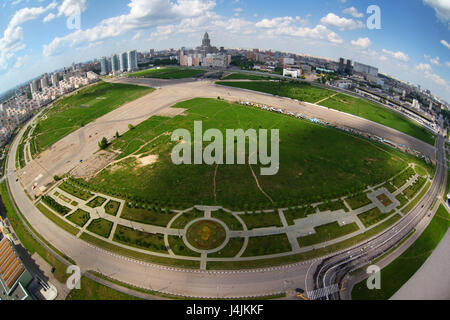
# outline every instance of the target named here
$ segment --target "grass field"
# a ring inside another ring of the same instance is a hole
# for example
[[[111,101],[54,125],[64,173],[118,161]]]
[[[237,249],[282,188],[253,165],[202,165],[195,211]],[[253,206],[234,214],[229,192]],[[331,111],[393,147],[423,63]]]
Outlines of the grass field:
[[[235,257],[240,251],[241,250],[244,243],[244,238],[230,238],[228,242],[224,248],[216,252],[209,254],[208,253],[208,258],[220,258]]]
[[[269,212],[245,214],[240,215],[241,219],[245,222],[249,230],[258,228],[273,227],[281,227],[282,225],[279,214],[276,210],[275,212]]]
[[[352,223],[347,225],[341,226],[336,222],[335,222],[319,226],[314,228],[316,233],[308,236],[297,238],[300,247],[305,247],[324,242],[332,240],[350,234],[359,230],[359,228],[356,223]]]
[[[129,74],[129,77],[139,77],[150,78],[171,79],[181,79],[195,77],[203,74],[207,71],[203,70],[183,68],[166,67],[166,68],[155,69],[151,69],[137,72]]]
[[[98,219],[92,220],[92,221],[87,228],[87,230],[92,232],[102,237],[107,238],[110,236],[111,230],[113,226],[113,222],[100,218]]]
[[[211,214],[212,217],[222,221],[228,226],[229,230],[243,230],[243,227],[241,223],[231,214],[227,212],[220,210],[218,211],[213,211]]]
[[[106,200],[107,199],[99,196],[97,196],[86,204],[88,206],[92,208],[94,208],[101,207],[105,202]]]
[[[278,80],[280,79],[276,77],[262,76],[249,74],[243,73],[233,73],[229,75],[222,78],[221,80],[261,80],[278,79]]]
[[[419,139],[433,145],[435,139],[434,135],[411,120],[393,111],[368,101],[343,94],[338,94],[333,97],[331,97],[336,92],[312,86],[306,83],[290,83],[282,82],[278,83],[270,82],[217,82],[217,84],[263,92],[296,99],[312,103],[315,103],[328,97],[332,98],[320,102],[320,105],[358,116],[373,121],[392,128]]]
[[[153,89],[139,86],[101,82],[92,86],[82,89],[74,94],[57,101],[51,109],[46,113],[44,118],[39,121],[33,133],[36,138],[36,142],[39,152],[44,150],[67,135],[94,120],[110,112],[126,103],[141,97],[153,91]]]
[[[382,269],[381,273],[382,285],[380,290],[368,290],[365,280],[356,285],[351,293],[354,300],[387,300],[399,290],[403,284],[407,282],[423,264],[437,246],[446,233],[450,225],[450,216],[445,207],[441,205],[438,210],[435,216],[421,236],[400,256],[386,267]]]
[[[167,253],[167,250],[164,244],[164,236],[161,234],[152,234],[132,229],[121,225],[117,225],[115,234],[114,235],[114,240],[121,243],[135,247],[161,253]]]
[[[370,210],[366,212],[359,214],[358,217],[364,225],[365,227],[369,227],[383,220],[393,213],[393,212],[386,213],[382,213],[378,207],[375,208]]]
[[[149,210],[140,208],[131,208],[125,205],[121,214],[121,218],[142,223],[147,224],[159,226],[166,227],[169,222],[177,213],[173,213],[157,212],[153,210]]]
[[[105,206],[105,212],[110,215],[115,216],[116,216],[120,207],[120,203],[116,201],[112,200],[110,200]]]
[[[284,211],[284,215],[289,226],[290,225],[294,225],[294,220],[305,218],[310,214],[314,214],[316,212],[314,208],[310,207],[303,207],[301,208],[291,209]]]
[[[81,227],[82,227],[88,222],[90,218],[90,214],[87,212],[81,209],[77,209],[76,211],[67,217],[68,220]]]
[[[252,166],[261,188],[280,206],[287,204],[309,203],[321,200],[331,199],[361,190],[364,186],[379,184],[400,172],[413,158],[394,150],[373,144],[332,129],[320,126],[301,120],[257,109],[244,107],[217,100],[199,98],[180,103],[174,106],[187,109],[186,115],[171,118],[159,117],[152,117],[121,136],[109,147],[122,152],[119,159],[131,154],[140,148],[136,156],[158,155],[158,161],[143,167],[137,167],[135,158],[129,158],[106,168],[87,183],[106,194],[114,193],[123,197],[130,195],[151,203],[157,201],[162,202],[169,207],[187,207],[198,204],[213,205],[219,204],[227,207],[241,209],[247,207],[273,207],[269,200],[259,189],[248,165],[219,165],[215,175],[215,165],[173,165],[169,154],[176,142],[170,142],[170,133],[176,128],[185,128],[193,133],[193,121],[203,120],[203,129],[216,128],[222,131],[232,128],[241,128],[245,130],[252,128],[276,128],[280,130],[280,170],[275,176],[261,176],[258,164]],[[214,178],[216,187],[216,196],[214,196]]]
[[[367,197],[367,194],[363,193],[361,193],[357,195],[350,198],[345,199],[345,200],[350,207],[354,210],[365,206],[373,202]]]
[[[257,256],[273,254],[288,252],[292,249],[286,234],[278,234],[280,235],[275,235],[254,237],[250,237],[248,243],[247,247],[245,251],[242,256],[245,257]]]
[[[138,298],[118,291],[110,288],[94,281],[88,278],[83,276],[81,277],[80,290],[75,289],[71,290],[69,294],[66,298],[66,300],[77,300],[81,301],[92,300],[112,300],[116,301],[135,300],[143,300]]]
[[[36,205],[37,209],[49,219],[60,227],[73,235],[77,235],[79,231],[76,227],[74,227],[57,216],[47,208],[43,205],[40,203]]]

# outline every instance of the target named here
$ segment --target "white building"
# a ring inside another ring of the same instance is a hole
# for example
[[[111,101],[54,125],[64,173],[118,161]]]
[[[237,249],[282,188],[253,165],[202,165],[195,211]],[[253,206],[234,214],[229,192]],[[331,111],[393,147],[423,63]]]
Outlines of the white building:
[[[299,68],[289,67],[283,69],[283,76],[291,76],[293,78],[297,78],[301,77],[301,70]]]
[[[128,66],[128,70],[129,72],[134,71],[138,69],[137,62],[137,52],[136,50],[132,50],[127,53]]]
[[[361,73],[365,75],[369,75],[377,77],[378,75],[378,68],[363,64],[358,62],[354,62],[353,70],[356,72]]]

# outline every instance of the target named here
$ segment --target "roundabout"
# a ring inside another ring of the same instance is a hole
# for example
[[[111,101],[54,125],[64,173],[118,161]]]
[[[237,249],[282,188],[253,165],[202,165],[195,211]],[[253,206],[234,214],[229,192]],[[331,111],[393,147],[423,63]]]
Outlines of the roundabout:
[[[221,221],[217,220],[210,220],[203,219],[199,220],[195,220],[191,223],[187,225],[185,233],[185,243],[193,249],[198,251],[202,253],[212,253],[218,251],[223,248],[226,244],[228,238],[229,238],[227,229],[225,225]]]

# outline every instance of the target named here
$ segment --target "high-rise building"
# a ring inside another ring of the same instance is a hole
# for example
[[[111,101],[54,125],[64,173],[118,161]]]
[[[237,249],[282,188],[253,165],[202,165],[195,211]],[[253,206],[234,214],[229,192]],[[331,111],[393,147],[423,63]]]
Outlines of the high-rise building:
[[[136,50],[132,50],[127,53],[128,65],[128,70],[129,72],[134,71],[138,69],[137,62],[137,52]]]
[[[48,81],[46,76],[45,75],[41,78],[40,82],[41,80],[41,88],[44,89],[48,87]]]
[[[344,74],[345,70],[345,62],[344,58],[340,58],[339,63],[338,70],[339,74]]]
[[[39,84],[38,80],[33,80],[30,84],[31,93],[36,93],[39,89]]]
[[[351,60],[347,60],[347,63],[345,69],[345,73],[348,75],[352,75],[353,73],[353,69],[352,62]]]
[[[111,58],[111,66],[112,72],[116,72],[120,71],[120,63],[118,55],[114,54]]]
[[[58,79],[58,75],[59,74],[55,73],[51,76],[52,84],[52,86],[56,88],[57,86],[58,88],[59,83]]]
[[[378,76],[378,68],[367,65],[357,62],[355,62],[354,65],[354,71],[366,75]]]
[[[125,52],[120,55],[120,69],[123,73],[124,72],[128,70],[128,60],[127,53]]]
[[[101,65],[101,75],[105,75],[109,73],[108,70],[108,62],[106,57],[102,57],[100,61]]]

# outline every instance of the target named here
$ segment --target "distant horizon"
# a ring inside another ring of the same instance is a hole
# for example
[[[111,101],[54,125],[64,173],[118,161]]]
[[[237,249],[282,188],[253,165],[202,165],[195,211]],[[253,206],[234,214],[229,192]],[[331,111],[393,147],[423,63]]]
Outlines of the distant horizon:
[[[0,91],[5,92],[46,72],[70,65],[74,61],[90,61],[115,52],[122,52],[134,48],[141,52],[152,48],[159,51],[168,48],[195,47],[201,44],[202,35],[207,31],[213,46],[249,50],[255,48],[304,55],[336,61],[341,57],[377,67],[380,72],[396,79],[429,89],[435,96],[450,102],[450,4],[444,1],[428,0],[369,1],[337,0],[302,2],[290,0],[274,3],[261,3],[255,0],[178,0],[171,2],[167,0],[117,0],[105,6],[102,0],[16,0],[4,2],[0,14]],[[373,13],[371,5],[375,5],[380,9],[380,28],[369,28]]]

